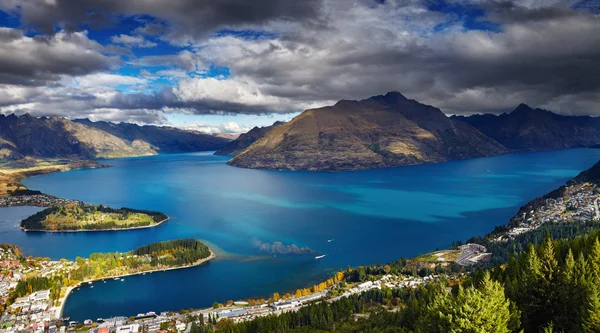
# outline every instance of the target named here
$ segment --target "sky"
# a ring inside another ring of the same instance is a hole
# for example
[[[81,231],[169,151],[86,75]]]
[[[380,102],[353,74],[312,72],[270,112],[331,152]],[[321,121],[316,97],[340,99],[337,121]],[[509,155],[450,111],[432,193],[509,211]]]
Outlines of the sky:
[[[174,126],[212,133],[242,133],[255,126],[265,126],[279,120],[288,121],[305,109],[331,105],[342,99],[362,99],[396,90],[408,97],[437,107],[447,114],[507,113],[521,103],[569,115],[600,115],[600,0],[253,0],[85,0],[0,0],[0,112],[111,121]]]

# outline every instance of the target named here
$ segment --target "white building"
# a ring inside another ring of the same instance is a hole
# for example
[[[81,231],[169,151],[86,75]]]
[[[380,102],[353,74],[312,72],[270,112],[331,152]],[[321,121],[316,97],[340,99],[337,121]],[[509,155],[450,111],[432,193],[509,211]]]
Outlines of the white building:
[[[139,331],[140,325],[138,324],[131,324],[129,325],[128,325],[117,327],[116,332],[119,333],[138,333]]]

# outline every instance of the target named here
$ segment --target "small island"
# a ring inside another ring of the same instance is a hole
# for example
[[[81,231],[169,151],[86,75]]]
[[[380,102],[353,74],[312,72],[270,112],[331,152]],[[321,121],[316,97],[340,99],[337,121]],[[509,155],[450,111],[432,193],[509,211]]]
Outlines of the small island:
[[[131,229],[153,227],[158,225],[168,220],[168,216],[163,213],[143,210],[138,210],[126,208],[115,209],[101,205],[94,205],[78,202],[76,203],[69,203],[62,205],[54,205],[39,212],[21,221],[21,228],[26,231],[66,232],[89,231],[101,231]]]

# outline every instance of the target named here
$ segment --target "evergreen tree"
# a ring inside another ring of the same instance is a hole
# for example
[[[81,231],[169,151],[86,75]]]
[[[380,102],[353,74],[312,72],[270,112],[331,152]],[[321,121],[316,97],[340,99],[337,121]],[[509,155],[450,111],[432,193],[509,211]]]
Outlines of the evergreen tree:
[[[497,282],[490,279],[489,273],[485,273],[477,288],[473,286],[465,288],[460,287],[456,296],[451,293],[440,294],[435,299],[417,325],[417,332],[467,332],[506,333],[510,332],[509,325],[517,316],[510,313],[510,302],[505,296],[503,287]]]

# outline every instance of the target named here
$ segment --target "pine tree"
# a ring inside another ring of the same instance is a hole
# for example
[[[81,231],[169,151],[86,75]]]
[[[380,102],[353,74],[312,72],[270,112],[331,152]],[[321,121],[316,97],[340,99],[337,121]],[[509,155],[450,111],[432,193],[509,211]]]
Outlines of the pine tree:
[[[572,282],[574,278],[575,270],[575,261],[572,250],[569,248],[568,252],[566,256],[564,266],[562,270],[561,269],[563,283],[568,284]]]
[[[595,280],[596,281],[600,281],[600,243],[598,239],[599,238],[595,238],[591,251],[588,257],[588,262],[590,267],[590,273]]]
[[[558,264],[555,255],[554,247],[552,239],[548,234],[544,240],[542,254],[540,260],[540,272],[542,277],[546,282],[550,282],[554,279]]]
[[[439,294],[429,307],[426,314],[421,317],[417,325],[417,332],[475,332],[506,333],[510,332],[509,324],[518,326],[518,323],[510,322],[515,320],[518,315],[511,315],[510,308],[510,301],[505,297],[504,290],[500,283],[490,279],[489,273],[486,272],[477,288],[473,286],[465,288],[460,287],[456,296],[451,293]]]
[[[587,296],[588,300],[586,310],[587,310],[586,317],[584,320],[583,325],[586,332],[600,332],[600,298],[597,286],[593,286]]]

